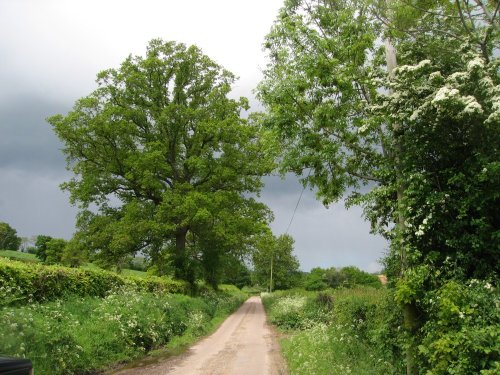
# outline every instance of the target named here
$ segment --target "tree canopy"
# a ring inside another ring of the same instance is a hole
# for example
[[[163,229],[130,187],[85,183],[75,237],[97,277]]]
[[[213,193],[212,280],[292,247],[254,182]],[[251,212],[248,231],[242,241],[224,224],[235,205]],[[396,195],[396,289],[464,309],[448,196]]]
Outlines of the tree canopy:
[[[81,206],[78,228],[86,233],[86,246],[99,256],[112,262],[125,255],[141,251],[151,255],[152,259],[172,259],[176,277],[192,281],[204,258],[212,258],[214,268],[220,252],[242,252],[244,243],[266,227],[271,214],[267,207],[251,197],[262,188],[261,176],[272,170],[274,158],[263,131],[257,124],[242,117],[240,113],[249,107],[246,98],[233,99],[229,96],[235,77],[205,55],[195,46],[188,47],[180,43],[151,40],[144,56],[129,56],[118,69],[108,69],[98,74],[98,88],[88,96],[77,101],[72,111],[65,116],[55,115],[48,120],[63,143],[69,166],[76,176],[62,187],[71,193],[71,200]],[[171,257],[159,256],[168,253]]]
[[[8,224],[4,222],[0,222],[0,249],[5,250],[18,250],[21,244],[21,238],[17,235],[17,231]]]
[[[271,232],[266,235],[261,237],[255,247],[252,257],[254,269],[254,277],[256,282],[262,286],[268,287],[271,291],[277,289],[288,289],[299,285],[301,277],[299,269],[300,264],[293,252],[294,248],[294,240],[290,235],[286,234],[276,237]]]
[[[498,195],[493,187],[498,181],[498,62],[493,52],[498,46],[498,2],[422,2],[417,5],[403,1],[349,1],[340,3],[327,1],[287,1],[266,40],[270,61],[258,91],[269,112],[267,122],[283,143],[282,168],[300,174],[306,169],[312,170],[303,181],[317,188],[319,197],[327,204],[350,193],[347,204],[362,203],[374,229],[392,239],[393,245],[399,248],[390,268],[395,276],[421,262],[428,254],[437,266],[450,256],[460,262],[466,276],[486,276],[499,271],[491,260],[499,253],[497,217]],[[420,234],[435,223],[437,231],[429,231],[431,239]],[[481,270],[473,263],[479,256],[484,260]],[[461,50],[461,58],[456,57],[456,50]]]
[[[318,196],[327,204],[348,195],[347,204],[362,204],[373,229],[391,240],[391,252],[385,260],[390,280],[397,281],[396,300],[402,305],[408,337],[415,336],[426,318],[426,307],[421,301],[427,292],[440,288],[451,278],[498,279],[500,247],[498,207],[500,124],[498,57],[500,3],[496,1],[458,1],[355,0],[349,1],[287,0],[266,40],[269,62],[259,89],[259,96],[268,111],[266,122],[282,142],[281,169],[305,176],[303,182],[317,188]],[[416,374],[415,341],[408,343],[408,374]]]

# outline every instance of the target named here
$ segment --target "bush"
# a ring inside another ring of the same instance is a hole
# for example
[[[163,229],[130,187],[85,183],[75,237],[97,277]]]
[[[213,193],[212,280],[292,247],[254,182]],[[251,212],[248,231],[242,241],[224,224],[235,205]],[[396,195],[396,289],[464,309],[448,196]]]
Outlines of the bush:
[[[28,264],[6,259],[0,259],[0,306],[13,303],[40,302],[53,300],[71,295],[104,297],[112,290],[128,285],[135,287],[139,290],[157,293],[184,293],[188,292],[188,286],[185,282],[152,276],[146,278],[130,276],[125,277],[103,270],[69,268],[61,266],[49,266],[38,264]]]
[[[318,268],[314,268],[306,275],[304,284],[305,290],[316,291],[320,291],[329,288],[353,288],[359,286],[367,286],[375,288],[379,288],[382,286],[377,276],[368,273],[350,265],[349,267],[339,268],[332,267],[327,269]]]
[[[263,292],[263,302],[271,322],[281,328],[286,330],[297,329],[304,329],[309,328],[315,324],[321,322],[327,322],[331,316],[329,311],[329,307],[317,299],[315,293],[305,292],[299,292],[295,291],[282,291],[269,294]]]
[[[300,291],[267,294],[262,297],[271,322],[288,331],[288,337],[282,341],[282,349],[292,374],[317,375],[336,373],[357,374],[399,374],[403,372],[402,355],[393,339],[395,330],[400,323],[390,312],[395,310],[390,305],[390,296],[386,290],[369,288],[330,290],[318,293]]]
[[[447,374],[497,374],[500,367],[500,352],[498,344],[500,340],[500,312],[498,307],[500,303],[499,294],[490,283],[473,279],[466,283],[461,283],[457,281],[449,281],[433,293],[429,293],[426,299],[426,303],[429,316],[422,330],[423,337],[419,348],[422,373],[431,373],[436,375]]]
[[[192,297],[176,294],[155,294],[147,292],[139,292],[134,288],[124,287],[108,294],[105,298],[88,297],[74,297],[68,300],[60,300],[43,304],[34,304],[18,307],[8,307],[0,310],[0,352],[9,355],[29,358],[33,361],[35,373],[57,375],[93,373],[113,363],[129,360],[168,343],[175,337],[198,337],[211,329],[215,320],[220,319],[234,310],[244,301],[245,297],[241,292],[222,292],[200,297]]]
[[[305,279],[304,284],[305,289],[311,291],[318,291],[327,289],[328,285],[326,281],[326,271],[320,268],[312,268],[310,273],[306,275]]]

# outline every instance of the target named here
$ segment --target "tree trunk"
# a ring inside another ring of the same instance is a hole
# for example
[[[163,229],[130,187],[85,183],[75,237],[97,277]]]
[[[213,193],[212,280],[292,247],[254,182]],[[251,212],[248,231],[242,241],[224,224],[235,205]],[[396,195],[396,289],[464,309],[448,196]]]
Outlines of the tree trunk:
[[[408,268],[406,248],[404,240],[404,232],[406,228],[406,222],[403,210],[403,204],[405,189],[403,181],[403,177],[401,171],[401,157],[404,150],[400,141],[396,136],[395,143],[394,162],[396,166],[397,180],[398,185],[397,190],[397,212],[396,231],[397,235],[395,241],[400,256],[401,276],[403,276]],[[418,328],[418,314],[415,303],[411,302],[403,305],[404,328],[410,337],[414,336],[415,332]],[[397,65],[396,50],[390,38],[385,39],[385,51],[388,76],[393,76],[393,71]],[[418,375],[416,364],[416,347],[411,341],[406,353],[406,375]],[[394,133],[400,132],[400,124],[392,124]]]
[[[187,268],[186,250],[186,246],[187,228],[181,228],[176,231],[175,236],[175,248],[174,259],[175,277],[182,280],[190,281],[188,279],[189,273]]]

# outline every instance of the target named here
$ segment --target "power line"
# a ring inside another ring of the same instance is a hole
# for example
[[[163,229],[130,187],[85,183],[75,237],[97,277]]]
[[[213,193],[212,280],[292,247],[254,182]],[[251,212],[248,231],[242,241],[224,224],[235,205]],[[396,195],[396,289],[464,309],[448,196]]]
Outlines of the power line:
[[[297,202],[291,218],[287,228],[285,232],[285,234],[288,234],[288,232],[292,223],[299,205],[307,185],[305,183],[301,192]],[[310,176],[312,169],[313,168],[310,168],[307,176],[306,179]]]

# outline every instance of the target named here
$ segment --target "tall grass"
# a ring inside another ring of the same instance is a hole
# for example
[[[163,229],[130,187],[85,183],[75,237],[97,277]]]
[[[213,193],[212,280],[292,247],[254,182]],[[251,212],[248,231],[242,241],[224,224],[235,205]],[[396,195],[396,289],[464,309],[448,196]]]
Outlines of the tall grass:
[[[243,293],[230,292],[210,293],[200,297],[167,294],[161,295],[137,291],[129,287],[111,292],[105,298],[87,297],[74,297],[66,301],[60,300],[43,304],[33,304],[20,307],[10,307],[0,310],[0,353],[31,359],[37,374],[88,374],[118,362],[129,361],[182,336],[184,344],[205,333],[242,303],[245,298]]]
[[[354,374],[358,375],[389,374],[399,374],[405,372],[401,367],[401,358],[396,357],[386,336],[388,323],[384,311],[387,307],[386,291],[379,289],[360,288],[345,290],[331,290],[326,293],[306,292],[297,290],[290,292],[279,292],[262,296],[271,322],[279,327],[287,333],[281,344],[291,375],[305,375]]]

